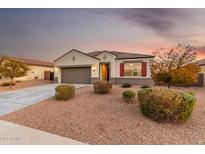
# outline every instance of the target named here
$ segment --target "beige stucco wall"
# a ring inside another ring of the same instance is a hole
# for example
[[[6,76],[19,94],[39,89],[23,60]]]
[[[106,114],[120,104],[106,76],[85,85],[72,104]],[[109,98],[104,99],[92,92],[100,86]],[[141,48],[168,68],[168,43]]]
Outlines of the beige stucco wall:
[[[115,69],[116,71],[115,64],[115,60],[116,56],[112,54],[105,52],[104,52],[100,54],[96,57],[99,58],[101,63],[104,63],[102,62],[106,63],[110,63],[110,65],[111,69],[110,67],[111,73],[111,78],[115,78],[116,73]],[[102,57],[107,57],[105,59]]]
[[[204,75],[204,85],[205,87],[205,65],[201,66],[201,73],[203,73]]]
[[[116,56],[112,54],[105,52],[101,53],[101,54],[97,56],[100,60],[100,62],[110,62],[111,66],[111,78],[122,78],[124,77],[120,77],[120,63],[123,63],[124,61],[128,62],[126,61],[140,61],[147,62],[147,77],[125,77],[128,78],[151,78],[150,65],[153,60],[152,58],[136,59],[129,59],[115,60]],[[105,56],[106,56],[106,59],[102,58]]]
[[[31,80],[35,79],[36,75],[38,78],[39,79],[44,79],[44,72],[47,71],[54,71],[54,68],[52,67],[36,66],[29,66],[31,70],[28,72],[27,76],[22,77],[18,78],[15,79],[18,80]]]
[[[152,63],[152,58],[145,58],[143,59],[128,59],[124,60],[126,59],[120,60],[116,60],[115,65],[116,71],[115,75],[116,73],[116,78],[122,78],[124,77],[120,77],[120,63],[123,63],[123,61],[127,61],[125,62],[130,61],[136,61],[134,60],[139,61],[147,62],[147,76],[145,77],[125,77],[128,78],[151,78],[150,65],[151,61]]]
[[[62,57],[55,62],[55,77],[59,78],[58,79],[59,84],[61,81],[61,71],[60,67],[71,66],[78,66],[89,65],[93,66],[91,68],[91,77],[94,78],[98,78],[99,76],[99,62],[98,60],[83,54],[79,52],[73,51],[71,51],[71,52]],[[73,56],[75,56],[75,60],[73,62]]]
[[[100,60],[98,60],[88,56],[76,51],[72,51],[59,59],[55,62],[55,76],[56,78],[57,76],[59,84],[61,81],[61,67],[66,67],[66,66],[70,67],[73,66],[77,66],[90,65],[95,67],[95,69],[94,71],[92,66],[91,69],[91,78],[99,78],[100,76],[100,63],[110,63],[111,69],[111,78],[122,78],[124,77],[120,77],[120,63],[122,63],[124,61],[142,61],[147,62],[147,76],[145,77],[125,77],[128,78],[149,78],[149,79],[151,78],[150,67],[150,63],[151,63],[153,59],[152,58],[136,59],[131,59],[115,60],[116,56],[107,52],[103,52],[96,57]],[[73,56],[75,56],[75,60],[73,60]],[[104,58],[105,57],[107,58]]]
[[[35,76],[38,76],[38,79],[44,79],[44,72],[47,71],[54,71],[54,68],[52,67],[36,66],[32,65],[34,66],[29,66],[30,70],[31,69],[27,74],[27,75],[23,77],[15,78],[15,80],[22,80],[20,81],[27,80],[31,80],[35,79]],[[10,81],[9,80],[8,78],[3,78],[0,82]]]

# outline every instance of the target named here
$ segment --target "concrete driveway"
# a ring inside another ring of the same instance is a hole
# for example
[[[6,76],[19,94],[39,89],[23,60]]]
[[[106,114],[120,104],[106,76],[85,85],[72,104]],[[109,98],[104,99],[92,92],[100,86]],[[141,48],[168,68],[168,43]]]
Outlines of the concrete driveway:
[[[8,92],[1,92],[0,95],[0,116],[3,115],[7,114],[14,111],[21,109],[28,106],[39,102],[54,96],[55,94],[55,87],[59,84],[46,84],[46,85],[30,87],[19,90]],[[75,87],[78,88],[87,86],[89,85],[81,84],[75,84]]]

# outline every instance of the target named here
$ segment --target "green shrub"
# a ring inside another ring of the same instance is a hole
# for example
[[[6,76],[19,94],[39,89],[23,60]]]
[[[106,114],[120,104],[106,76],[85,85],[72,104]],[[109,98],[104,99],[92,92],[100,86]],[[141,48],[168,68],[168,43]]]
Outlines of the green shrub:
[[[75,86],[71,85],[60,85],[55,88],[56,93],[55,94],[56,100],[68,100],[74,97],[75,93]]]
[[[94,81],[93,88],[94,86],[94,91],[95,93],[106,94],[110,92],[112,88],[112,84],[109,82],[105,80],[99,80],[95,82]]]
[[[0,86],[10,86],[10,82],[4,82],[0,84],[2,85]],[[14,84],[16,83],[12,83],[12,86],[16,85]]]
[[[193,91],[186,91],[186,93],[191,94],[189,95],[195,96],[195,92]]]
[[[188,120],[192,113],[196,100],[195,96],[189,94],[185,92],[181,92],[174,90],[163,88],[145,88],[147,89],[143,89],[138,92],[138,98],[140,105],[140,109],[143,114],[148,117],[154,120],[161,122],[167,121],[180,122],[184,122]]]
[[[140,87],[143,89],[148,88],[152,88],[151,87],[147,85],[144,85]]]
[[[122,94],[124,101],[128,103],[133,103],[133,101],[135,97],[135,93],[134,92],[129,90],[125,90]]]
[[[124,84],[120,86],[123,88],[130,88],[132,85],[129,83],[124,83]]]

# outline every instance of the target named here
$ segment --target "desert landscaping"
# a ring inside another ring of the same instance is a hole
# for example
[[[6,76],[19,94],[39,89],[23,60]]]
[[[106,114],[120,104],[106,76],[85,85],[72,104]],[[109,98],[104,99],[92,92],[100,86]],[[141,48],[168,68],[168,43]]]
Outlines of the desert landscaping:
[[[56,134],[62,136],[77,140],[89,144],[205,144],[205,121],[204,119],[205,113],[204,109],[205,105],[203,100],[205,91],[205,88],[175,88],[175,89],[195,92],[197,100],[192,116],[187,122],[182,124],[166,123],[160,123],[149,119],[140,112],[139,105],[136,97],[134,104],[125,103],[122,98],[122,93],[124,89],[118,85],[115,85],[109,94],[97,94],[93,92],[93,87],[88,87],[77,89],[75,97],[67,101],[56,101],[54,97],[30,106],[4,116],[1,116],[0,119],[16,123],[33,128]],[[129,89],[137,93],[140,88],[139,86],[133,86]]]

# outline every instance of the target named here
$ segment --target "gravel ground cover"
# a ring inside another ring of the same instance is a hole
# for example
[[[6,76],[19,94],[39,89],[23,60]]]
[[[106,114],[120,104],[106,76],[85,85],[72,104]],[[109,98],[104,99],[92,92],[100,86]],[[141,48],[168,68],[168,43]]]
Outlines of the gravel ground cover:
[[[76,90],[76,97],[68,101],[57,101],[53,98],[46,100],[5,116],[0,117],[1,120],[5,120],[52,133],[77,140],[89,144],[205,144],[205,92],[205,88],[185,88],[185,90],[191,90],[196,92],[197,102],[191,119],[187,123],[183,124],[160,123],[150,120],[142,115],[139,109],[138,102],[131,104],[125,103],[122,98],[122,92],[124,89],[118,86],[114,86],[110,94],[102,95],[93,93],[92,87],[81,88]],[[140,87],[132,87],[131,89],[137,92]]]

